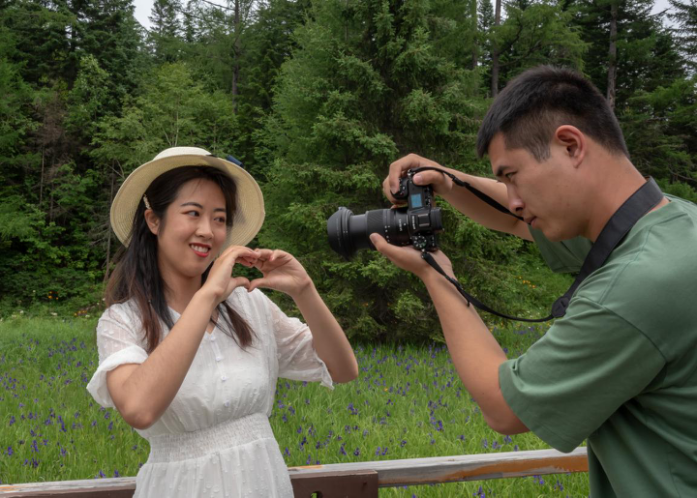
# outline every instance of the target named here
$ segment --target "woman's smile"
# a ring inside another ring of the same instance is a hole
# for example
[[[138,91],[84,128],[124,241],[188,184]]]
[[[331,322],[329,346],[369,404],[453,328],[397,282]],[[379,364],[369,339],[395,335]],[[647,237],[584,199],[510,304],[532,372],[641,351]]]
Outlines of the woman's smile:
[[[190,244],[190,246],[193,250],[196,255],[202,258],[207,258],[210,252],[210,246],[206,245],[196,244]]]

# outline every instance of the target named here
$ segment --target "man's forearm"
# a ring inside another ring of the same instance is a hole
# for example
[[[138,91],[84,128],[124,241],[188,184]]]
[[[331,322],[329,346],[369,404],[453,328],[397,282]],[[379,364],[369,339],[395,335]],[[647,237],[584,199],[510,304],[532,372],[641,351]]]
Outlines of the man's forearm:
[[[474,221],[490,229],[512,234],[527,240],[532,240],[527,225],[514,217],[498,211],[477,197],[466,188],[454,185],[451,191],[442,197],[451,205]],[[505,208],[508,204],[506,187],[501,183],[491,179],[469,175],[453,169],[445,168],[450,172],[462,180],[467,182],[473,187],[495,200]]]
[[[436,308],[451,357],[461,380],[470,394],[480,406],[487,422],[495,430],[505,433],[519,433],[527,430],[510,408],[503,397],[499,384],[499,366],[508,359],[505,354],[477,313],[473,306],[469,306],[453,285],[436,272],[430,272],[424,281]]]

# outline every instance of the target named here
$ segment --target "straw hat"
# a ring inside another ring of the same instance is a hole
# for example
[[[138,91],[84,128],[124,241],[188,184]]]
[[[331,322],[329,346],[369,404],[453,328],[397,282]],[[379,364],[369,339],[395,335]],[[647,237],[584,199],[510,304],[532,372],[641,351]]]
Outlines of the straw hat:
[[[111,225],[118,239],[125,245],[129,244],[133,220],[137,208],[150,184],[160,175],[172,169],[184,166],[210,166],[222,170],[235,181],[237,188],[237,209],[233,221],[233,225],[229,233],[223,249],[230,245],[245,245],[251,241],[261,228],[265,216],[263,196],[260,187],[249,173],[234,163],[214,156],[204,149],[193,147],[173,147],[160,152],[153,160],[138,167],[124,181],[112,202],[110,214]]]

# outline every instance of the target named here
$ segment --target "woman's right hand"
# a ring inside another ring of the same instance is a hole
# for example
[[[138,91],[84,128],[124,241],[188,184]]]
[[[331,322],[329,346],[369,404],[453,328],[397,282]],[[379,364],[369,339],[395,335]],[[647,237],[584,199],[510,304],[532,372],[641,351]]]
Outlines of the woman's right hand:
[[[247,247],[241,246],[230,246],[216,259],[209,273],[205,283],[199,291],[204,293],[213,300],[214,307],[226,300],[235,288],[240,287],[249,288],[250,282],[246,277],[236,277],[232,275],[233,269],[236,263],[249,267],[254,265],[259,256],[257,252]]]

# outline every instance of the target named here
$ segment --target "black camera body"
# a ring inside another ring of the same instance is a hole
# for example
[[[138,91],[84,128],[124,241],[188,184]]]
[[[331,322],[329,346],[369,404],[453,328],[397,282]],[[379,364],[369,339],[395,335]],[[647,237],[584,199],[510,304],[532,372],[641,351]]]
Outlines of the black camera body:
[[[327,229],[330,246],[336,252],[348,260],[355,254],[356,250],[364,248],[375,249],[369,238],[371,233],[379,233],[391,244],[401,246],[411,245],[420,250],[435,251],[438,247],[437,233],[443,231],[441,209],[434,207],[432,187],[415,185],[413,181],[414,170],[409,170],[406,177],[400,178],[399,189],[393,196],[397,199],[406,200],[407,206],[394,209],[371,210],[362,215],[353,215],[352,211],[342,206],[327,220]]]

